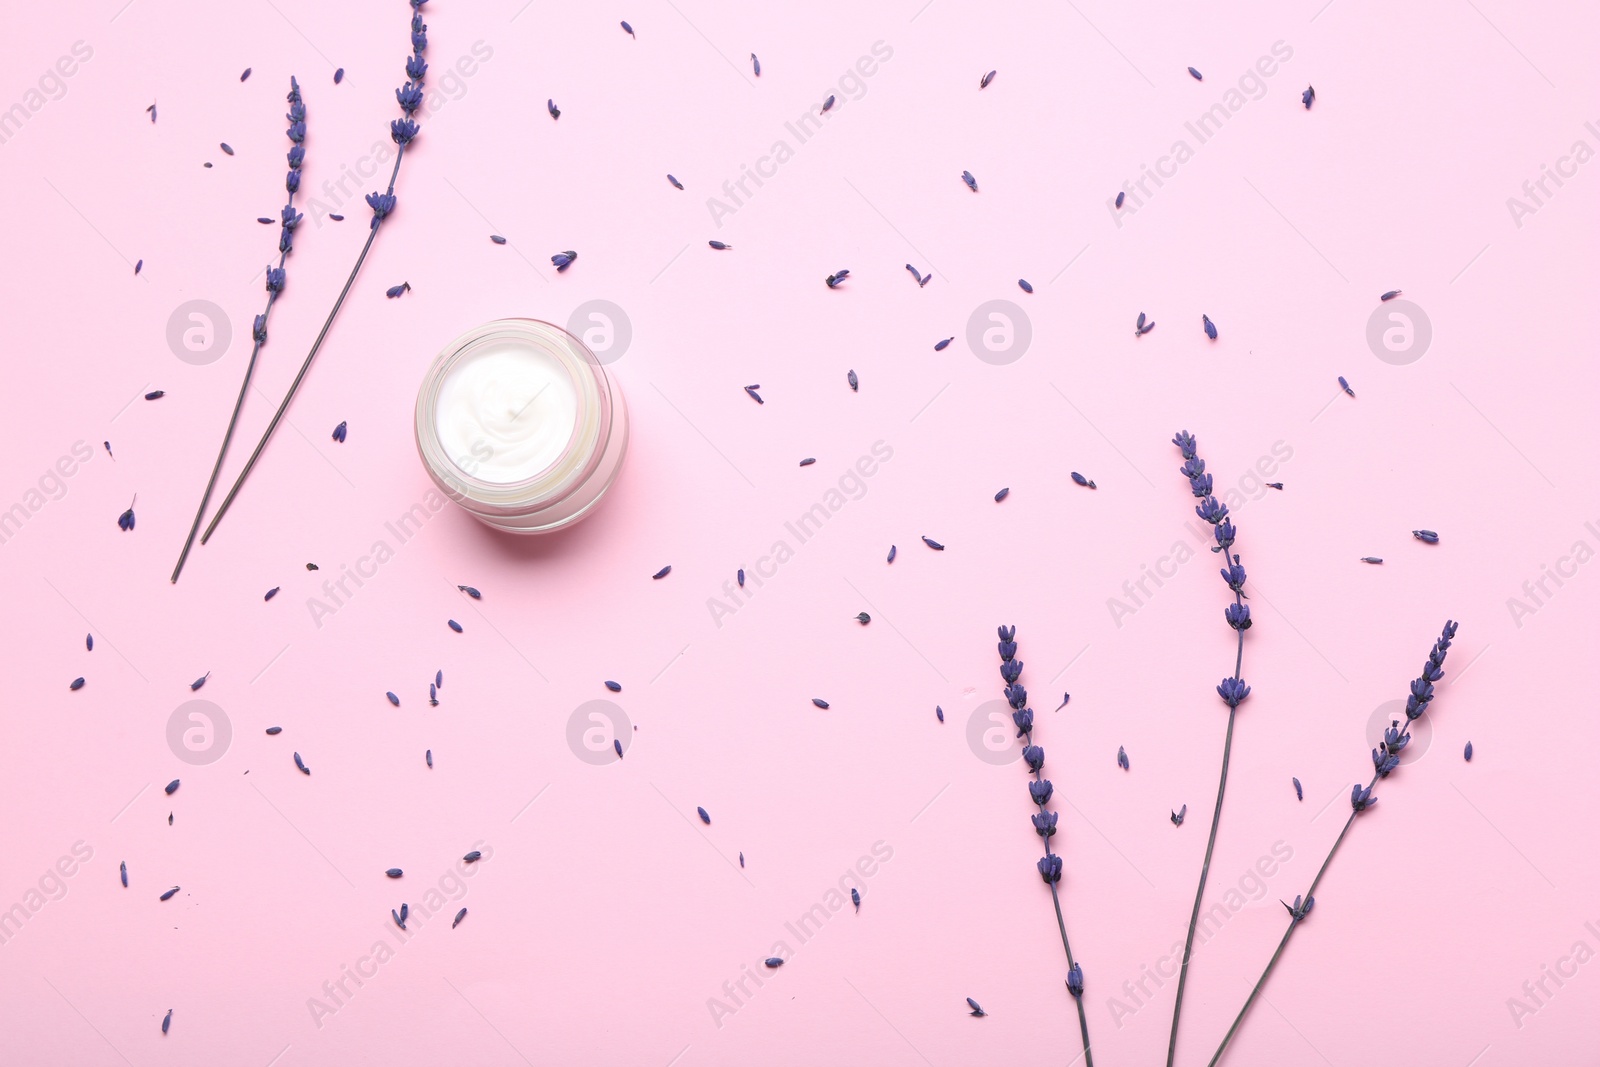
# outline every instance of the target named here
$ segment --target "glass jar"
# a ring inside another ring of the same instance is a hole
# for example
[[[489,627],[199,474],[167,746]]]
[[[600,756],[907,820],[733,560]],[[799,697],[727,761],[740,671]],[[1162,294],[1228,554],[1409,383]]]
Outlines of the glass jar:
[[[592,512],[619,472],[627,448],[628,420],[622,390],[585,343],[559,326],[533,319],[511,318],[489,322],[457,337],[437,357],[420,386],[415,414],[417,448],[429,476],[442,493],[487,526],[515,534],[544,534],[571,526]],[[531,426],[522,424],[522,412],[509,403],[506,392],[534,384],[516,378],[532,374],[545,378],[522,405],[531,409],[547,391],[551,394],[534,412]],[[474,408],[479,395],[470,393],[468,375],[475,373],[470,385],[493,397],[495,403]],[[473,365],[479,360],[501,360],[493,372],[479,372]],[[563,432],[569,420],[572,427],[564,442],[548,438],[551,427]],[[543,431],[543,446],[530,447],[527,435]],[[482,373],[497,375],[487,385]],[[463,438],[463,425],[473,440]]]

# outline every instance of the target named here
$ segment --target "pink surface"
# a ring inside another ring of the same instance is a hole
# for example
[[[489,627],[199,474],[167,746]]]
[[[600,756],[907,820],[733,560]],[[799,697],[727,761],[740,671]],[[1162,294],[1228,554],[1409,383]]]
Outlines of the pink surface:
[[[11,11],[0,91],[8,235],[0,269],[10,412],[0,429],[5,678],[0,907],[23,906],[0,945],[0,1061],[9,1064],[872,1064],[1071,1063],[1078,1044],[1019,763],[993,767],[967,747],[968,719],[1000,691],[993,627],[1015,623],[1062,812],[1064,899],[1101,1067],[1161,1062],[1174,987],[1150,979],[1181,940],[1207,826],[1225,713],[1211,690],[1233,659],[1211,556],[1172,567],[1192,506],[1169,437],[1191,429],[1220,486],[1243,486],[1238,522],[1254,610],[1233,771],[1209,892],[1227,919],[1194,958],[1179,1063],[1205,1062],[1342,822],[1350,782],[1369,777],[1367,720],[1406,689],[1445,617],[1462,621],[1426,754],[1379,788],[1383,803],[1359,821],[1227,1063],[1574,1064],[1592,1056],[1600,986],[1594,714],[1579,674],[1594,653],[1600,513],[1593,449],[1598,113],[1594,13],[1501,3],[977,6],[942,0],[884,4],[429,4],[435,107],[400,177],[398,208],[284,426],[215,538],[167,583],[241,375],[281,195],[283,93],[295,73],[307,96],[306,216],[224,485],[281,397],[365,234],[370,177],[324,192],[384,144],[406,46],[404,5],[100,0]],[[446,506],[402,539],[389,527],[431,491],[410,439],[414,389],[440,345],[493,316],[567,317],[593,298],[625,308],[633,343],[616,363],[636,436],[611,500],[570,537],[511,541]],[[1379,360],[1365,339],[1379,292],[1400,287],[1432,324],[1430,349],[1405,366]],[[180,362],[165,342],[172,310],[200,298],[226,310],[234,343],[209,366]],[[583,762],[566,742],[575,708],[609,698],[637,725],[624,761]],[[1026,309],[1032,346],[1004,367],[974,358],[967,318],[992,298]],[[166,739],[174,709],[202,696],[224,710],[232,741],[215,763],[185,764]],[[1204,144],[1187,129],[1278,43],[1292,51]],[[717,221],[706,204],[746,166],[772,175]],[[1112,218],[1105,201],[1147,165],[1174,175]],[[738,567],[768,575],[734,611],[712,611]],[[803,145],[785,127],[832,92],[840,103]],[[397,946],[389,909],[430,902],[436,913]],[[825,905],[865,856],[861,912]],[[347,566],[371,575],[334,605],[320,588]],[[820,501],[831,517],[803,544],[786,526]],[[819,903],[829,916],[803,944],[786,927]],[[558,276],[547,256],[570,247],[580,260]],[[44,76],[83,42],[70,78]],[[1285,490],[1259,488],[1262,456]],[[114,524],[137,492],[135,531]]]

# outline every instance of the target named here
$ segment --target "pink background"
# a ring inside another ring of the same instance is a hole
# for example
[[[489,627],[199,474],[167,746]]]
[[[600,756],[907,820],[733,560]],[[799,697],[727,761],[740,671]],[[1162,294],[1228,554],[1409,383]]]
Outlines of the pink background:
[[[1461,620],[1428,751],[1377,790],[1227,1063],[1575,1064],[1594,1054],[1600,983],[1594,715],[1580,675],[1594,650],[1600,499],[1588,432],[1595,408],[1597,165],[1587,162],[1518,226],[1505,202],[1582,141],[1599,149],[1594,13],[1485,0],[1157,6],[663,2],[430,4],[433,109],[400,177],[399,206],[284,426],[216,537],[167,583],[241,376],[282,187],[285,83],[298,74],[310,114],[305,189],[312,197],[386,135],[406,46],[403,3],[99,1],[12,11],[0,101],[31,112],[0,149],[8,219],[0,274],[10,405],[0,432],[0,506],[27,513],[0,547],[6,682],[0,908],[45,884],[51,895],[0,947],[0,1061],[23,1064],[728,1064],[1072,1062],[1078,1043],[1019,763],[992,767],[968,749],[968,718],[1000,692],[993,627],[1015,623],[1062,812],[1066,906],[1100,1065],[1160,1062],[1173,984],[1141,1008],[1123,991],[1181,941],[1207,825],[1225,714],[1212,691],[1234,656],[1213,556],[1192,561],[1120,620],[1106,604],[1190,535],[1172,432],[1190,428],[1220,485],[1237,487],[1280,441],[1282,493],[1257,489],[1237,517],[1257,617],[1210,900],[1244,890],[1192,970],[1179,1062],[1205,1062],[1342,822],[1350,782],[1369,777],[1367,720],[1404,691],[1445,617]],[[591,298],[625,308],[634,341],[614,365],[632,409],[633,450],[605,508],[568,537],[512,541],[446,508],[402,544],[386,528],[430,488],[410,441],[414,389],[440,345],[492,316],[566,317]],[[344,224],[306,218],[224,483],[231,480],[297,367],[365,233],[366,208],[348,197]],[[1112,221],[1104,200],[1156,159],[1279,40],[1293,56],[1142,208]],[[307,1003],[393,931],[387,912],[441,884],[464,889],[318,1026]],[[830,91],[841,99],[826,126],[718,227],[705,204]],[[635,732],[625,760],[594,767],[568,751],[567,720],[610,677]],[[1379,361],[1364,339],[1379,293],[1397,287],[1427,313],[1432,347],[1405,367]],[[180,362],[164,340],[168,315],[189,299],[214,300],[232,320],[233,346],[208,367]],[[999,297],[1026,308],[1033,345],[1006,367],[979,361],[964,340],[972,309]],[[192,696],[224,708],[234,734],[222,759],[191,767],[167,747],[167,719]],[[881,440],[893,454],[805,545],[785,530]],[[805,945],[785,930],[879,842],[893,854]],[[382,539],[394,555],[319,627],[307,600]],[[739,610],[716,621],[707,603],[783,539],[795,552]],[[792,960],[720,1021],[707,1004],[783,940]],[[35,112],[26,95],[77,40],[93,51]],[[1547,566],[1568,572],[1528,615],[1507,606]],[[27,495],[78,440],[93,454],[40,498]],[[840,81],[879,40],[893,52],[867,79]],[[478,41],[492,54],[446,84],[442,74]],[[460,884],[449,873],[473,846],[486,857]],[[581,258],[559,277],[547,257],[569,247]],[[136,492],[137,530],[114,525]]]

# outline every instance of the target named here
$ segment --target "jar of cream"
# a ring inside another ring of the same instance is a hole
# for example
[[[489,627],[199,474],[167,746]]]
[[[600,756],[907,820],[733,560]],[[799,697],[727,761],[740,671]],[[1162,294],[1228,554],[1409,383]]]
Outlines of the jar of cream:
[[[434,361],[419,390],[415,414],[415,438],[424,465],[439,490],[485,524],[517,535],[547,533],[572,525],[588,515],[614,481],[626,452],[628,429],[626,406],[619,386],[583,342],[558,326],[533,319],[500,319],[470,330],[449,344]]]

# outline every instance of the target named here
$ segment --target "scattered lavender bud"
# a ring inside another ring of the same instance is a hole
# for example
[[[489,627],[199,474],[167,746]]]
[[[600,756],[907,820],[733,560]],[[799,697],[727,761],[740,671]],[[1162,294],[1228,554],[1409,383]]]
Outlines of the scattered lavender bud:
[[[847,278],[850,272],[847,268],[836,272],[827,276],[825,283],[829,289],[834,289]]]
[[[1369,557],[1361,557],[1359,561],[1369,564],[1383,564],[1383,559],[1379,557]]]
[[[927,546],[934,550],[939,551],[946,550],[944,545],[923,535],[921,539]]]
[[[170,1008],[163,1019],[161,1026],[161,1030],[164,1035],[168,1033],[170,1028],[171,1020],[173,1012]]]
[[[248,79],[253,69],[247,67],[240,76],[239,80],[241,83]]]
[[[756,54],[751,53],[750,58],[752,63],[754,75],[758,78],[761,74],[761,64]]]
[[[452,923],[452,929],[456,928],[461,923],[468,913],[468,909],[466,907],[462,907],[455,916]]]
[[[399,913],[393,909],[391,909],[391,916],[396,926],[402,930],[406,930],[405,921]]]
[[[86,651],[93,651],[94,643],[92,633],[86,634]]]
[[[334,221],[344,221],[345,217],[343,214],[330,213],[328,217]]]
[[[745,572],[741,567],[737,572],[737,581],[740,588],[743,588],[745,583]]]
[[[270,217],[258,217],[256,221],[260,224],[269,225],[275,224],[276,220]]]
[[[1008,486],[1007,488],[1003,488],[994,495],[994,501],[997,503],[1002,501],[1008,497],[1010,490]]]
[[[834,95],[830,95],[824,102],[820,110],[825,113],[832,109],[836,101],[836,97]]]
[[[480,591],[473,587],[465,585],[458,585],[458,590],[463,592],[473,599],[481,599],[482,595]]]
[[[963,170],[961,178],[972,192],[978,192],[978,187],[976,181],[972,174],[968,171]]]
[[[1356,395],[1351,387],[1345,377],[1339,375],[1338,380],[1341,389],[1348,395],[1352,397]]]
[[[739,862],[742,870],[745,866],[745,860],[744,855],[741,850],[739,854]]]
[[[298,752],[293,752],[293,759],[296,766],[304,775],[309,776],[311,773],[309,769]]]
[[[830,708],[829,702],[820,698],[812,698],[813,705],[821,709],[826,710]]]
[[[1429,544],[1435,544],[1439,542],[1439,535],[1434,531],[1422,529],[1412,531],[1415,538]]]
[[[942,710],[942,706],[936,706],[936,716],[939,722],[943,723],[945,720],[944,714]]]
[[[623,759],[623,750],[619,739],[614,739],[613,746],[616,753],[619,759]]]
[[[1195,80],[1199,81],[1203,80],[1201,73],[1195,68],[1191,66],[1187,68],[1189,73]]]
[[[550,257],[555,268],[558,273],[564,272],[577,257],[576,251],[568,250],[567,251],[554,254]]]
[[[559,119],[561,113],[558,107],[554,104],[553,99],[547,100],[547,109],[553,120]]]
[[[919,286],[923,284],[923,277],[919,271],[912,265],[908,263],[904,265],[906,270],[913,275],[914,279],[918,282]]]
[[[176,792],[180,785],[180,779],[173,779],[165,788],[165,793],[169,796]]]
[[[127,867],[126,863],[124,860],[120,865],[120,877],[121,883],[124,888],[127,888],[129,884],[128,880]]]
[[[1030,293],[1034,292],[1033,286],[1025,279],[1019,279],[1018,283],[1020,288],[1025,292]]]
[[[897,552],[897,547],[892,544],[888,553],[886,562],[892,564],[896,558]]]
[[[942,351],[955,339],[952,337],[937,342],[934,347],[934,351]]]
[[[1380,301],[1385,302],[1389,301],[1402,294],[1402,290],[1396,289],[1381,294]]]
[[[396,707],[400,706],[400,700],[394,692],[388,691],[385,695],[391,704]]]
[[[711,240],[707,242],[712,249],[721,250],[730,250],[732,246],[717,240]]]
[[[1271,483],[1266,483],[1268,487],[1279,491],[1283,490],[1283,483],[1279,482],[1273,482]]]
[[[503,235],[495,234],[490,234],[490,240],[497,245],[503,245],[507,244],[507,240]]]
[[[1170,818],[1175,826],[1181,826],[1186,816],[1187,807],[1185,803],[1178,811],[1172,812]]]
[[[334,429],[331,436],[333,440],[340,443],[344,443],[347,438],[347,421],[341,421]]]
[[[221,143],[220,147],[223,152],[230,157],[234,155],[233,149],[226,143]]]
[[[612,692],[620,692],[622,688],[621,684],[611,680],[607,680],[603,683],[607,689]]]
[[[465,854],[462,859],[466,863],[474,863],[481,859],[482,855],[481,851],[473,850]]]
[[[179,886],[175,886],[160,895],[159,900],[164,902],[172,898],[182,888]]]
[[[1473,745],[1469,740],[1465,746],[1463,753],[1464,760],[1470,762],[1473,757]]]
[[[450,619],[446,621],[451,630],[457,633],[463,633],[463,628],[460,623],[453,619]]]
[[[1054,711],[1058,711],[1063,707],[1067,706],[1070,701],[1070,693],[1064,693],[1062,701]]]
[[[1203,324],[1203,328],[1206,335],[1210,340],[1216,340],[1218,336],[1217,330],[1214,324],[1207,315],[1202,314]]]
[[[132,505],[118,517],[118,527],[125,532],[131,532],[135,527],[135,514]]]
[[[667,173],[667,180],[677,189],[681,191],[684,187],[681,182],[672,175],[673,174]]]
[[[855,371],[852,369],[847,372],[847,382],[854,393],[859,391],[859,379]]]
[[[1075,961],[1069,969],[1066,983],[1069,993],[1076,998],[1081,999],[1084,989],[1083,972],[1081,966]]]
[[[988,1015],[973,998],[967,996],[966,1001],[970,1009],[969,1015],[976,1017],[982,1017]]]
[[[652,579],[658,580],[664,578],[670,573],[672,568],[671,565],[667,565],[652,575]]]
[[[1126,771],[1130,769],[1130,763],[1124,748],[1120,745],[1117,756],[1117,765]]]
[[[141,272],[142,268],[143,260],[141,259],[136,262],[134,270],[135,275],[137,275]]]
[[[442,669],[436,671],[435,684],[438,688],[442,688]]]
[[[697,814],[703,823],[709,825],[711,821],[710,816],[703,807],[697,807]]]
[[[744,391],[759,404],[764,404],[764,401],[757,391],[760,385],[748,385],[744,387]]]
[[[621,28],[631,37],[635,37],[633,29],[629,23],[625,20],[620,22]]]
[[[764,961],[766,968],[775,969],[782,966],[785,961],[779,957],[769,957]]]
[[[998,71],[992,70],[980,78],[980,90],[986,88],[991,82]]]
[[[1119,191],[1116,197],[1114,205],[1119,210],[1124,204],[1126,195],[1124,191]]]
[[[211,672],[208,672],[190,684],[191,691],[195,691],[201,688],[206,682]]]
[[[273,726],[265,729],[265,733],[269,736],[274,736],[279,734],[283,731],[281,726]]]
[[[385,871],[385,874],[392,879],[397,879],[403,876],[403,870],[399,868],[390,868]]]
[[[1313,86],[1308,86],[1302,93],[1301,99],[1305,109],[1309,110],[1315,98],[1315,91]]]
[[[437,685],[433,683],[430,683],[429,688],[429,702],[430,706],[438,706],[437,691]]]
[[[1292,780],[1293,786],[1298,800],[1303,801],[1303,789],[1299,780],[1297,777],[1293,777]]]
[[[401,284],[393,286],[387,289],[385,294],[387,298],[392,299],[398,298],[410,289],[409,283],[406,282]]]
[[[341,84],[345,73],[344,68],[340,67],[334,72],[333,79],[335,85]]]
[[[151,123],[154,124],[157,120],[157,107],[154,103],[148,106],[146,110],[149,114]]]
[[[1097,488],[1096,483],[1086,478],[1078,472],[1074,471],[1070,473],[1072,479],[1077,485],[1093,489]]]
[[[799,463],[799,466],[803,467],[815,464],[816,461],[814,457],[803,458]]]
[[[852,617],[859,623],[864,626],[871,622],[871,615],[864,611]]]
[[[851,898],[857,913],[859,912],[861,904],[861,899],[858,889],[853,887],[851,890]]]
[[[264,601],[269,601],[280,591],[280,587],[273,587],[267,591],[264,597]]]

